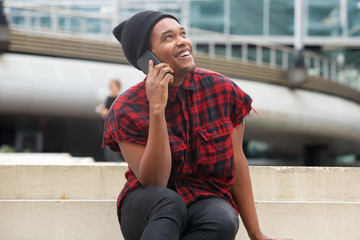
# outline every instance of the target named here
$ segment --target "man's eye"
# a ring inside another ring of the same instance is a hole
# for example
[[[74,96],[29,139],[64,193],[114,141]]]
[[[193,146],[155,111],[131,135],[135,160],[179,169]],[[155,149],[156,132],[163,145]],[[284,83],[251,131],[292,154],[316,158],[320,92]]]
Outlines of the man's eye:
[[[169,39],[173,37],[171,35],[167,35],[165,38],[165,39]]]
[[[186,35],[186,32],[182,32],[181,35],[184,35],[182,36]]]

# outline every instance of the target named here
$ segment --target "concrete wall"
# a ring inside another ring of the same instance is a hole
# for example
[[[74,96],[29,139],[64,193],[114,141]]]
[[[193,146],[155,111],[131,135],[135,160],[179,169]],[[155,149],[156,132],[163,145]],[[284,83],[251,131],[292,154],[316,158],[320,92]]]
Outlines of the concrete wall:
[[[116,216],[116,198],[124,183],[124,174],[127,168],[125,165],[93,165],[48,166],[0,165],[0,235],[2,239],[122,239]],[[358,225],[360,218],[360,168],[315,168],[293,167],[250,167],[259,220],[263,231],[271,235],[296,239],[360,239],[360,229]],[[237,239],[247,239],[245,230],[241,225]]]

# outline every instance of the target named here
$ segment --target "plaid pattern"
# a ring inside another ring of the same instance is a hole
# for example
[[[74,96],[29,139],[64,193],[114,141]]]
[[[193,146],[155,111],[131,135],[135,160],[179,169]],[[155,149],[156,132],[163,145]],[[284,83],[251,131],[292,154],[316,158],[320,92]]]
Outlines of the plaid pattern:
[[[172,155],[172,170],[168,184],[169,188],[175,189],[183,198],[186,204],[190,204],[200,197],[205,197],[211,195],[222,196],[237,210],[236,205],[232,197],[231,192],[235,172],[231,136],[234,127],[238,126],[250,112],[252,99],[233,82],[221,74],[197,68],[193,73],[189,74],[183,83],[179,88],[169,87],[169,97],[166,109],[166,118]],[[120,95],[112,106],[105,123],[103,146],[107,145],[114,151],[120,151],[117,143],[122,141],[146,144],[147,140],[149,123],[149,108],[145,90],[145,80]],[[121,202],[128,193],[140,185],[133,172],[129,169],[126,174],[127,181],[118,199],[118,213],[120,217]]]

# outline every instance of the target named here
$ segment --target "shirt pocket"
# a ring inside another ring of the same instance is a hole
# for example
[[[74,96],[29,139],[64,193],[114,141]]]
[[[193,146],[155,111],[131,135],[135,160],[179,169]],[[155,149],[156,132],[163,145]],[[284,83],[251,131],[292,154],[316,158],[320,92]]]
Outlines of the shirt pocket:
[[[232,122],[229,120],[221,120],[209,124],[203,128],[197,129],[198,135],[200,136],[199,145],[199,154],[198,152],[199,159],[198,166],[200,170],[204,173],[208,173],[214,176],[222,176],[231,172],[233,168],[233,153],[231,135],[233,128]]]

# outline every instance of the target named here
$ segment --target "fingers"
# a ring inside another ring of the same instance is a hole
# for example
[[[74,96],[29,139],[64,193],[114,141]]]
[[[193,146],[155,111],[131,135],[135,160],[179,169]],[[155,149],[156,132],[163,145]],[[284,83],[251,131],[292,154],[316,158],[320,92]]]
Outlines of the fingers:
[[[156,67],[151,59],[149,62],[149,68],[148,77],[154,79],[156,79],[160,81],[163,80],[169,83],[171,83],[173,82],[173,78],[172,73],[174,72],[172,68],[171,68],[169,64],[163,63],[157,64]]]
[[[166,73],[165,78],[164,80],[168,83],[173,83],[173,79],[174,79],[172,74],[168,73]]]
[[[148,73],[145,88],[146,86],[146,95],[149,101],[149,106],[156,106],[156,108],[165,109],[168,99],[168,89],[169,83],[173,83],[173,77],[171,73],[173,73],[173,69],[171,68],[169,64],[161,63],[155,66],[152,61],[149,61],[149,71]]]
[[[153,74],[154,68],[154,62],[151,60],[149,60],[148,67],[148,76]]]
[[[166,83],[171,83],[173,80],[173,75],[170,73],[173,73],[173,71],[169,65],[168,67],[162,68],[160,71],[159,76],[158,74],[158,79],[160,79],[160,80],[165,82]]]

